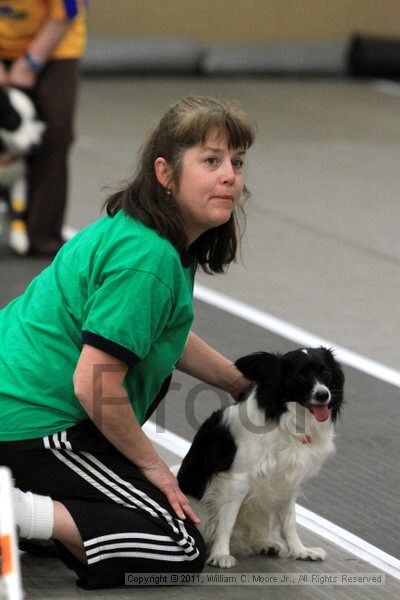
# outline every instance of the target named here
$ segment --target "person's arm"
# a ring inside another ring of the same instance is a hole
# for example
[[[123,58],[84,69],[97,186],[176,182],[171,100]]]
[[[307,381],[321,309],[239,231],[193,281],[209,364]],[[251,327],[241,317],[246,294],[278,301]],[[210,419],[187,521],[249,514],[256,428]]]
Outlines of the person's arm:
[[[128,369],[126,364],[110,355],[89,345],[84,345],[73,378],[75,394],[85,410],[96,426],[115,448],[139,468],[146,478],[164,493],[179,518],[185,519],[185,513],[195,524],[199,524],[199,519],[192,510],[185,496],[181,491],[175,477],[156,452],[151,442],[143,431],[137,420],[126,392],[122,384]]]
[[[235,367],[234,363],[209,346],[200,338],[191,331],[186,345],[184,353],[177,365],[178,370],[186,373],[204,382],[222,389],[228,392],[236,399],[248,388],[251,382],[245,378],[241,372]]]
[[[72,19],[57,19],[49,18],[44,24],[30,44],[26,51],[31,59],[31,61],[28,60],[25,54],[16,60],[13,64],[8,75],[8,84],[24,88],[32,88],[35,86],[37,77],[39,71],[32,67],[35,64],[44,66],[49,57],[62,40],[70,28],[73,21]]]

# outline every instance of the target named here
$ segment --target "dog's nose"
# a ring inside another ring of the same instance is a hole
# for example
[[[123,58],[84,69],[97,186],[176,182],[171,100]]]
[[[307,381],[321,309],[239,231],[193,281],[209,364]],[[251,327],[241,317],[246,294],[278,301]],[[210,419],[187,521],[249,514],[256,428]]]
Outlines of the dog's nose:
[[[321,403],[325,403],[329,400],[329,396],[330,396],[329,392],[326,388],[325,390],[318,390],[315,394],[315,400]]]

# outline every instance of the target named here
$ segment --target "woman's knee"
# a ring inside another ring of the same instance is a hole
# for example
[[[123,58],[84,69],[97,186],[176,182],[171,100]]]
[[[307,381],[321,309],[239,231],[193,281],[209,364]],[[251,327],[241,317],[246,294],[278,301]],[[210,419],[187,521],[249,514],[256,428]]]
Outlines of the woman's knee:
[[[193,547],[195,551],[195,558],[193,553],[191,557],[188,556],[188,560],[184,562],[183,566],[182,571],[187,572],[194,573],[198,573],[202,572],[205,566],[207,555],[205,542],[200,532],[197,529],[194,535],[191,531],[191,534],[194,541]]]

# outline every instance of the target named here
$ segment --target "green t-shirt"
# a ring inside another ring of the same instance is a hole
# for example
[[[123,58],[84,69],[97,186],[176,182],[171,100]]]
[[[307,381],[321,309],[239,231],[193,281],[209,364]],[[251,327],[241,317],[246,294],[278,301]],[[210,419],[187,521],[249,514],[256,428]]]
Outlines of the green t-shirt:
[[[129,367],[124,384],[137,418],[141,425],[165,391],[174,366],[183,353],[193,318],[192,300],[195,263],[188,254],[179,254],[172,244],[138,221],[119,211],[113,218],[105,216],[82,231],[63,247],[50,266],[31,282],[25,293],[0,311],[0,441],[21,440],[46,436],[72,426],[88,417],[74,393],[73,375],[84,343],[98,348],[124,361]]]

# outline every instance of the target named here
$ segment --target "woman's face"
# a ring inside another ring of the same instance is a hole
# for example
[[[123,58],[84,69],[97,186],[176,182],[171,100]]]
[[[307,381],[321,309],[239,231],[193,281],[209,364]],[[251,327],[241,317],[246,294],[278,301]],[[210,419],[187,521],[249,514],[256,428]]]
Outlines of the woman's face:
[[[186,234],[190,244],[207,230],[222,225],[230,219],[235,204],[239,201],[244,185],[244,168],[243,164],[245,153],[242,149],[229,149],[226,135],[216,134],[208,136],[204,144],[197,145],[185,151],[182,161],[182,169],[178,189],[174,189],[174,195],[182,214]]]

